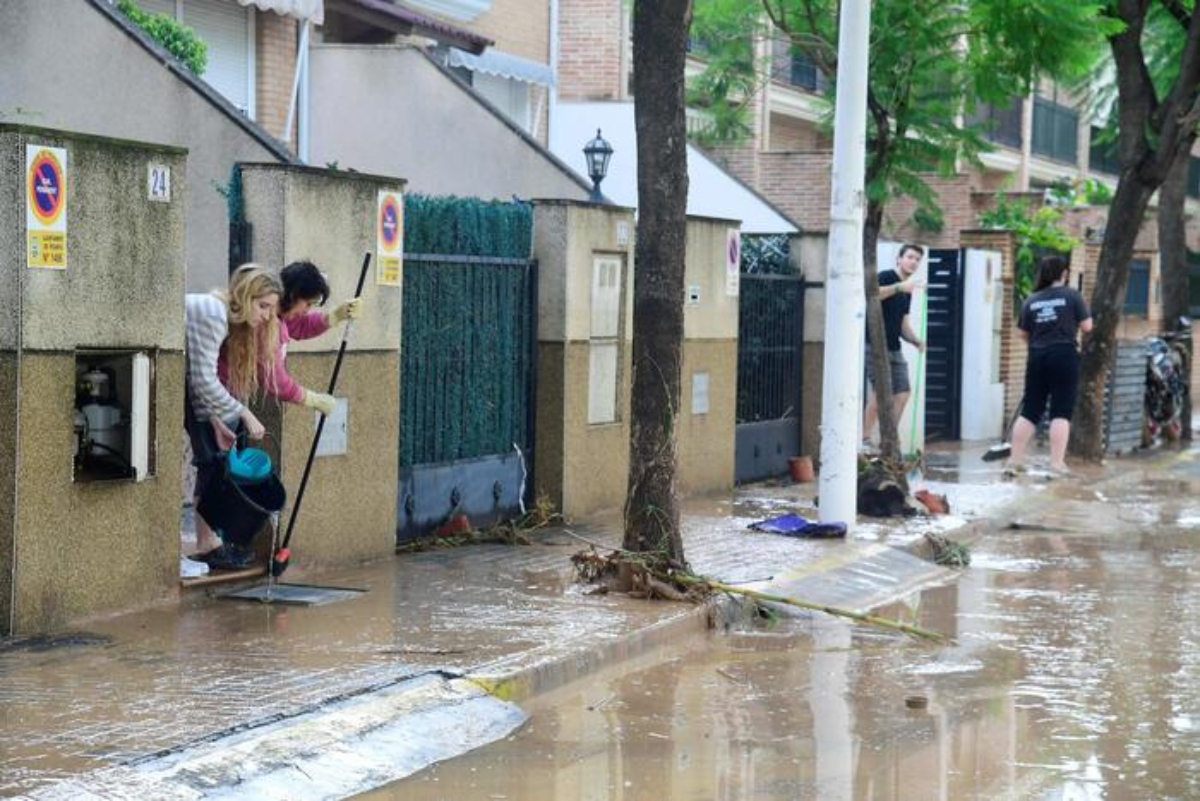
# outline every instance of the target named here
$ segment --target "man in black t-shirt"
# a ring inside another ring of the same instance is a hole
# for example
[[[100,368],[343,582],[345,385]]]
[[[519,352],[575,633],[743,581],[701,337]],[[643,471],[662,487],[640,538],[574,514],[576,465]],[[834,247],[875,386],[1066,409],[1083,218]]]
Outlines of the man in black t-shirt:
[[[915,276],[925,252],[922,247],[905,243],[900,249],[895,269],[882,271],[878,278],[890,370],[890,377],[893,399],[894,419],[899,422],[911,393],[907,364],[901,349],[901,340],[908,341],[924,353],[926,345],[912,330],[909,320],[912,292],[923,287],[925,282]],[[878,414],[877,401],[873,388],[869,385],[863,425],[863,438],[869,440],[874,430]],[[872,359],[868,335],[866,355],[868,381],[873,381]]]

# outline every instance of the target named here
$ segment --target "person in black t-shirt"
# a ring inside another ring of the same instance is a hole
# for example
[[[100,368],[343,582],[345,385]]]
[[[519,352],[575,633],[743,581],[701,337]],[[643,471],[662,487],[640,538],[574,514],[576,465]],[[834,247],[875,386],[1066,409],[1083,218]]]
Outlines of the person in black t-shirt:
[[[1009,470],[1015,470],[1024,467],[1025,452],[1049,400],[1050,410],[1050,470],[1057,472],[1066,472],[1065,456],[1070,430],[1070,421],[1077,396],[1079,373],[1078,333],[1092,331],[1092,320],[1087,305],[1078,291],[1068,286],[1069,264],[1062,256],[1049,256],[1041,259],[1036,289],[1024,302],[1017,325],[1029,347],[1021,412],[1013,427]]]
[[[901,350],[901,340],[907,341],[923,352],[926,344],[913,331],[909,322],[912,292],[923,287],[925,282],[915,276],[924,255],[924,249],[914,244],[903,244],[900,249],[895,269],[882,271],[879,275],[879,292],[884,320],[885,336],[888,352],[893,403],[894,419],[899,422],[911,392],[907,363]],[[869,440],[876,424],[878,413],[877,401],[873,387],[869,385],[863,424],[863,438]],[[867,340],[866,359],[868,381],[874,382],[869,336]]]

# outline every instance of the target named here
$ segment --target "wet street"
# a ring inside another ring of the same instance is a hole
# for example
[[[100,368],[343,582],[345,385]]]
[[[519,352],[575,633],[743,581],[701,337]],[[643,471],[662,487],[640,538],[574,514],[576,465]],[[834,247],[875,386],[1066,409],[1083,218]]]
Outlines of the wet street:
[[[1190,799],[1200,796],[1200,464],[1179,458],[1168,467],[1095,482],[1084,476],[1052,484],[1024,478],[1029,502],[1008,528],[986,534],[972,548],[973,564],[952,582],[936,585],[882,611],[952,635],[951,645],[933,645],[824,618],[785,618],[699,635],[524,703],[530,720],[512,736],[363,797],[374,799]]]

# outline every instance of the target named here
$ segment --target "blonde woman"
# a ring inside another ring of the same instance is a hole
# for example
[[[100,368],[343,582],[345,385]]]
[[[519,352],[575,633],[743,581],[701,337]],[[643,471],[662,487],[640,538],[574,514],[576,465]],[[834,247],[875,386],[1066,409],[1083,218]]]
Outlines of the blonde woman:
[[[277,272],[255,264],[245,264],[231,275],[227,291],[186,295],[186,425],[192,446],[197,475],[194,497],[197,505],[218,468],[220,454],[233,447],[238,430],[243,429],[251,439],[262,439],[266,429],[246,404],[258,391],[273,393],[273,387],[260,385],[260,376],[272,381],[279,333],[278,306],[283,289]],[[250,564],[251,550],[223,542],[197,512],[195,519],[198,559],[218,568],[239,568]],[[227,374],[219,375],[218,362],[222,362]]]

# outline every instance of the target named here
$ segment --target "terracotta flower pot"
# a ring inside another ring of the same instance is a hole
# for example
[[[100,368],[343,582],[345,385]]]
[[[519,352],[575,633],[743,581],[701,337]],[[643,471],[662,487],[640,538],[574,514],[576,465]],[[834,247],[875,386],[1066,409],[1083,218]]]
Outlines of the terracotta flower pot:
[[[815,477],[815,473],[811,456],[805,455],[788,458],[789,471],[792,479],[796,482],[801,483],[805,483],[813,481]]]

